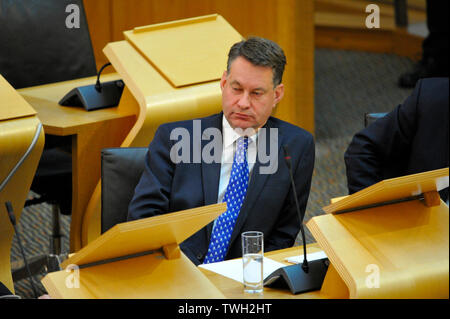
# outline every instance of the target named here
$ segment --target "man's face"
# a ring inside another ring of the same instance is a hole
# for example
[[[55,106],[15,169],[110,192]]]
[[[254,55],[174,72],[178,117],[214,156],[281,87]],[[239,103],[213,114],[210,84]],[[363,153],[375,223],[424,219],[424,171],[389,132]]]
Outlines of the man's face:
[[[256,130],[264,125],[271,114],[272,110],[284,95],[284,86],[281,84],[274,88],[273,83],[273,72],[270,67],[256,66],[242,57],[237,57],[231,64],[229,74],[225,70],[220,83],[222,91],[222,106],[225,117],[233,128],[240,128],[244,130],[248,128],[252,128]]]

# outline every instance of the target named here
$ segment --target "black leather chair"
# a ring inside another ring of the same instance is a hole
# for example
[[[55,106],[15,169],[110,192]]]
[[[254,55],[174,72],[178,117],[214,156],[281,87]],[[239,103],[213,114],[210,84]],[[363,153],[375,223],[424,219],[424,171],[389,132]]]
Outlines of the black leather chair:
[[[0,72],[15,89],[97,75],[95,60],[82,0],[50,0],[40,1],[18,0],[2,0],[0,6]],[[38,256],[30,260],[30,266],[33,274],[39,273],[44,266],[49,270],[57,270],[59,266],[54,258],[61,253],[61,238],[59,220],[59,212],[67,215],[71,214],[72,186],[71,136],[61,137],[46,135],[44,150],[30,190],[41,196],[26,201],[25,206],[46,202],[52,205],[53,230],[50,242],[50,255]],[[76,5],[79,9],[80,28],[67,28],[66,20],[70,13],[65,10],[70,5]],[[15,281],[27,276],[24,268],[17,270],[13,270],[13,277]]]
[[[115,225],[127,221],[128,210],[128,206],[134,194],[134,190],[140,179],[145,165],[145,159],[148,149],[145,147],[139,147],[137,148],[107,148],[102,150],[101,155],[101,231],[102,234]]]
[[[374,122],[378,119],[383,117],[388,113],[365,113],[364,116],[364,126],[366,127],[373,123]]]
[[[47,0],[41,1],[19,0],[1,0],[0,5],[0,39],[2,44],[0,48],[0,72],[15,89],[51,83],[96,75],[96,66],[82,0]],[[80,28],[67,28],[66,19],[70,13],[66,13],[66,7],[72,3],[80,8]]]

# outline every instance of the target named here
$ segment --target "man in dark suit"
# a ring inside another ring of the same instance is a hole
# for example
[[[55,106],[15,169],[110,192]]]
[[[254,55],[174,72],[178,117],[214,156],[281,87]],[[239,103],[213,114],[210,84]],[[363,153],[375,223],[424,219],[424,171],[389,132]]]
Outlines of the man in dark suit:
[[[419,80],[412,94],[400,105],[384,117],[376,121],[355,135],[345,153],[345,161],[349,193],[351,194],[385,179],[433,170],[449,166],[449,78],[428,78]],[[444,201],[448,199],[448,188],[440,192],[441,196]]]
[[[271,40],[253,37],[235,44],[229,51],[227,69],[220,80],[223,112],[201,119],[164,124],[159,127],[149,147],[144,171],[129,207],[129,220],[137,219],[226,201],[228,209],[224,214],[180,244],[182,251],[196,264],[213,262],[242,256],[240,234],[245,231],[260,231],[264,233],[264,250],[268,251],[292,246],[298,233],[300,221],[295,206],[288,167],[285,161],[285,149],[289,149],[300,209],[304,215],[310,188],[315,154],[313,137],[309,133],[298,127],[270,116],[273,109],[284,96],[284,87],[281,81],[286,61],[282,49]]]

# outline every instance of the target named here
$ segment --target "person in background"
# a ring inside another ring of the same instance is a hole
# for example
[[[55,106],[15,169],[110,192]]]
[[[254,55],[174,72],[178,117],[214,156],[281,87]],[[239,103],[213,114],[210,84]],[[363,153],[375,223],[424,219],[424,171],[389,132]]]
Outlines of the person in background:
[[[449,77],[449,72],[448,57],[450,53],[449,48],[449,1],[431,0],[426,0],[427,25],[429,33],[422,43],[422,58],[417,62],[412,70],[401,75],[399,79],[399,86],[406,88],[414,88],[418,80],[422,78],[437,77]]]
[[[377,120],[354,136],[344,155],[349,195],[385,179],[423,172],[448,167],[449,165],[449,78],[428,78],[419,80],[412,94],[401,104],[385,116]],[[444,201],[448,201],[448,188],[440,192],[441,197]]]

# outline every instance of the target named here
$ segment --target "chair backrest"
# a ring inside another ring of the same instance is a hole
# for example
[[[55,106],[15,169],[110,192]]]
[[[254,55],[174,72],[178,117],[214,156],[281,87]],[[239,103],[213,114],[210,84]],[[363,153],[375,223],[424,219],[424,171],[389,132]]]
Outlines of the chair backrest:
[[[145,166],[145,158],[148,149],[145,147],[137,147],[135,148],[111,148],[103,149],[101,153],[101,233],[103,233],[115,225],[126,221],[128,213],[128,206],[134,194],[135,188],[139,181]]]
[[[364,126],[367,127],[378,119],[383,117],[388,113],[365,113],[364,116]]]
[[[96,65],[83,4],[83,0],[47,0],[43,1],[17,0],[1,0],[0,5],[0,72],[15,89],[91,76],[96,75]],[[73,22],[72,16],[74,20],[79,17],[79,28],[69,28],[66,24],[66,19]],[[79,16],[77,12],[73,8],[79,8]]]

